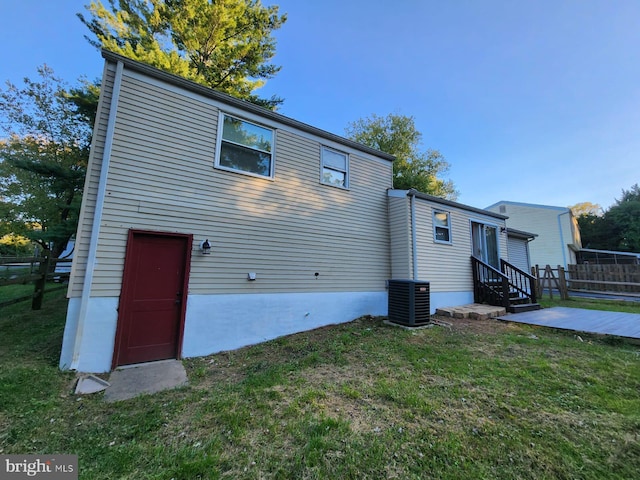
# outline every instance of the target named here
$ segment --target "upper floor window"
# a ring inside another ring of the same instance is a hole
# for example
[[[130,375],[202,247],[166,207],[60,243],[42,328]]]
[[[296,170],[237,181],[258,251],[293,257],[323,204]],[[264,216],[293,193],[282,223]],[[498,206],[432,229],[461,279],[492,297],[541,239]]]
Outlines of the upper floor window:
[[[434,211],[433,214],[434,236],[434,241],[441,243],[451,243],[451,225],[450,216],[449,212],[439,211]]]
[[[349,187],[348,169],[349,165],[349,158],[347,154],[326,147],[322,147],[321,158],[322,156],[322,183],[329,185],[345,188]]]
[[[219,120],[218,145],[215,163],[216,167],[245,173],[258,176],[272,178],[274,170],[273,151],[274,130],[225,114],[221,112]]]

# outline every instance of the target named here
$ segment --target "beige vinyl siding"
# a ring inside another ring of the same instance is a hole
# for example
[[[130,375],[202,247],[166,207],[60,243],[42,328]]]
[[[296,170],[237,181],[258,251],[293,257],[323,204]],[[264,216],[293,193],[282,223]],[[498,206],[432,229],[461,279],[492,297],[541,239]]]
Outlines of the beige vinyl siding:
[[[526,239],[515,237],[508,237],[508,262],[525,272],[531,273],[528,251],[528,243]]]
[[[262,179],[214,168],[216,137],[219,110],[213,101],[162,87],[159,82],[146,82],[138,75],[130,76],[125,69],[122,84],[92,294],[96,296],[119,296],[128,228],[194,234],[189,290],[193,294],[346,291],[383,291],[390,272],[386,189],[391,186],[391,163],[350,151],[350,191],[320,184],[320,149],[323,141],[266,122],[262,123],[276,128],[274,180]],[[206,238],[212,243],[211,255],[201,256],[197,245]],[[72,292],[80,293],[81,278],[77,275]],[[247,272],[257,272],[257,282],[247,282]]]
[[[412,279],[412,261],[413,263],[412,249],[410,205],[407,196],[401,197],[388,197],[389,211],[389,221],[391,248],[391,265],[392,273],[391,278],[396,279]]]
[[[534,233],[538,235],[529,245],[532,266],[537,264],[541,266],[550,265],[554,267],[558,265],[565,265],[565,259],[569,264],[575,257],[567,245],[573,243],[580,249],[579,234],[572,229],[573,218],[567,209],[560,207],[551,207],[540,205],[521,204],[506,202],[502,202],[489,208],[495,212],[499,212],[501,205],[505,207],[505,214],[509,217],[506,222],[510,228]]]
[[[99,100],[92,140],[91,149],[83,191],[83,198],[76,237],[73,260],[68,289],[68,297],[80,296],[85,273],[97,194],[106,137],[106,132],[115,78],[116,65],[106,62],[104,69]]]
[[[502,258],[507,257],[506,233],[500,233],[500,226],[505,226],[503,221],[490,216],[485,216],[453,207],[439,204],[416,198],[417,259],[418,263],[417,279],[430,282],[430,288],[432,292],[455,292],[472,290],[473,286],[471,262],[470,258],[472,253],[471,226],[472,221],[498,226],[499,244],[499,253]],[[448,212],[450,216],[451,230],[451,244],[438,243],[434,241],[433,220],[433,210]]]
[[[506,205],[507,225],[512,228],[533,233],[538,235],[530,245],[530,252],[532,265],[538,264],[543,265],[549,264],[553,265],[564,264],[558,221],[558,214],[562,212],[554,209],[541,208],[508,204]]]

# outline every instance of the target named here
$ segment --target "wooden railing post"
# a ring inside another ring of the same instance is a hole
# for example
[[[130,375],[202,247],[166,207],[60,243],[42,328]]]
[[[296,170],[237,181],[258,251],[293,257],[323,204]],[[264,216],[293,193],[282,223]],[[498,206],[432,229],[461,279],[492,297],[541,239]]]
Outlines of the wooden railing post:
[[[565,269],[562,266],[558,265],[558,280],[561,300],[569,300],[567,281]]]
[[[532,277],[530,280],[531,299],[531,303],[537,303],[538,299],[540,298],[538,293],[537,282],[537,277]]]
[[[540,284],[540,276],[539,265],[536,265],[532,267],[532,276],[533,274],[535,280],[534,281],[535,289],[537,293],[537,297],[540,298],[542,297],[542,292]]]
[[[510,294],[509,279],[505,276],[503,276],[501,282],[502,284],[503,306],[508,309],[510,306]]]
[[[40,310],[42,305],[47,277],[49,271],[50,263],[50,253],[47,251],[42,253],[44,253],[44,257],[40,263],[38,271],[38,279],[34,283],[34,291],[32,303],[32,310]]]

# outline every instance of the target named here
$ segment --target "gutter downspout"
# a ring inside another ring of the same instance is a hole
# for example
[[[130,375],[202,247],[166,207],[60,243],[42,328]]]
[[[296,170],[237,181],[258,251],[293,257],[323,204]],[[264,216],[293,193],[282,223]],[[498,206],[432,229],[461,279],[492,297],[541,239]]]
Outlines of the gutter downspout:
[[[113,87],[108,120],[99,181],[90,239],[89,248],[76,329],[72,360],[70,370],[77,370],[79,365],[79,359],[88,307],[96,263],[98,241],[106,191],[107,179],[111,156],[118,103],[124,65],[122,61],[117,61]]]
[[[562,213],[558,214],[558,222],[562,252],[563,260],[564,264],[563,267],[567,268],[566,247],[564,240],[562,225],[560,216],[568,214],[571,212],[569,210]]]
[[[418,280],[418,271],[417,248],[416,216],[415,201],[415,189],[410,189],[407,193],[410,198],[411,229],[412,255],[412,280]]]

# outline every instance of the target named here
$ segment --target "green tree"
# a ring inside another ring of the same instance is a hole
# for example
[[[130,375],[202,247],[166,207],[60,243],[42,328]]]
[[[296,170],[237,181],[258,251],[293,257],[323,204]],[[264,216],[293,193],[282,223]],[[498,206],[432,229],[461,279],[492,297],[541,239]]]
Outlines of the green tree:
[[[582,246],[585,248],[605,250],[616,250],[616,245],[612,235],[612,226],[603,214],[597,215],[590,212],[586,212],[576,216],[580,232]]]
[[[573,214],[576,218],[582,215],[587,215],[602,216],[604,212],[602,208],[599,204],[595,204],[590,202],[582,202],[569,207]]]
[[[10,233],[0,237],[0,256],[27,256],[33,252],[30,240],[24,237],[11,233]]]
[[[89,19],[78,13],[79,18],[89,29],[95,38],[86,37],[92,45],[109,50],[208,86],[242,99],[273,109],[283,102],[275,95],[269,99],[258,98],[253,92],[279,71],[280,67],[269,63],[275,54],[275,40],[272,35],[286,20],[286,15],[278,15],[278,6],[263,7],[259,0],[108,0],[106,7],[101,1],[94,1],[86,7],[91,15]]]
[[[10,233],[24,236],[37,243],[57,257],[65,248],[69,239],[76,231],[91,138],[92,107],[83,108],[83,101],[94,97],[96,86],[85,81],[81,86],[71,89],[46,65],[38,69],[39,79],[35,81],[25,78],[22,88],[7,82],[7,88],[0,92],[0,123],[3,133],[0,143],[0,222]]]
[[[640,186],[636,183],[628,190],[622,190],[622,197],[618,200],[607,210],[599,214],[589,211],[582,212],[577,218],[580,229],[583,247],[588,248],[606,250],[640,252]]]
[[[637,183],[628,190],[622,190],[622,197],[618,200],[609,209],[605,214],[605,218],[613,225],[612,234],[616,246],[615,250],[635,252],[640,252],[640,186]]]
[[[422,135],[416,128],[414,118],[407,116],[390,114],[383,118],[374,114],[367,118],[361,119],[349,124],[346,129],[346,134],[348,138],[368,146],[396,156],[393,168],[393,187],[399,189],[415,189],[421,192],[453,200],[457,198],[458,193],[451,181],[441,180],[440,176],[448,171],[449,165],[439,151],[431,149],[422,150],[421,145]]]

